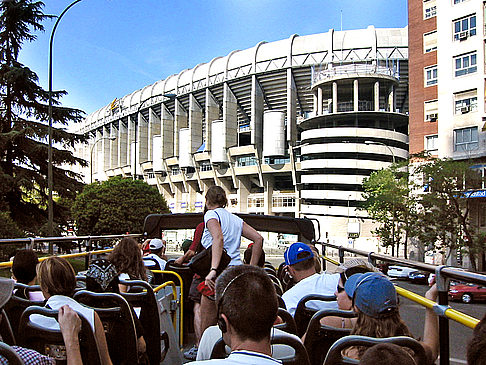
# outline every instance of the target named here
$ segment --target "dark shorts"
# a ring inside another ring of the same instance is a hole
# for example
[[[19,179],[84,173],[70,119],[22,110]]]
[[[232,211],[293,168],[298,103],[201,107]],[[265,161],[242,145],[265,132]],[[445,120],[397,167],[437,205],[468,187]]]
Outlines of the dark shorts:
[[[195,303],[200,303],[201,299],[201,294],[198,290],[197,288],[200,283],[204,281],[205,280],[198,275],[196,273],[193,277],[189,290],[188,298],[192,301],[197,302]]]

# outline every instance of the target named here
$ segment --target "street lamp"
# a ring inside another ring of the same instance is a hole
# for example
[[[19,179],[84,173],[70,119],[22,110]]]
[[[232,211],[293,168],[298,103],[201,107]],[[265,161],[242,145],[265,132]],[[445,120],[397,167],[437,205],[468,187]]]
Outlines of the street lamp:
[[[95,141],[91,147],[90,152],[90,183],[94,182],[93,181],[93,151],[96,144],[101,141],[107,139],[112,141],[116,139],[116,137],[112,136],[110,137],[103,137],[99,138]]]
[[[396,255],[395,254],[395,213],[394,200],[392,200],[392,256]],[[380,145],[384,146],[389,150],[392,155],[392,161],[394,165],[396,161],[395,156],[395,155],[393,151],[389,146],[382,142],[376,141],[368,141],[370,140],[363,142],[367,145]],[[398,256],[398,248],[397,250],[397,258]]]
[[[51,32],[50,38],[49,51],[48,88],[49,86],[48,95],[49,102],[48,109],[48,235],[53,237],[53,199],[52,195],[53,191],[53,165],[52,134],[52,65],[53,41],[55,32],[60,21],[64,14],[73,6],[82,0],[76,0],[66,7],[57,19]],[[52,245],[50,245],[49,252],[52,253]]]
[[[178,96],[177,95],[172,93],[165,93],[167,94],[157,95],[152,95],[149,97],[140,102],[137,111],[135,112],[136,118],[135,124],[134,143],[134,167],[133,180],[137,180],[137,149],[136,151],[137,143],[137,131],[138,119],[138,115],[140,111],[146,102],[154,98],[162,96],[168,99],[174,99]]]

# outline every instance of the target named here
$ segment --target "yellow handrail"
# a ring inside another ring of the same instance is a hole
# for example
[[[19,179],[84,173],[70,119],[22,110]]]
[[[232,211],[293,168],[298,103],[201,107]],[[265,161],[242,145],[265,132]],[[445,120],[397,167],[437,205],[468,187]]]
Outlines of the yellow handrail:
[[[320,257],[324,259],[337,266],[341,265],[340,264],[339,262],[326,256],[320,255]]]
[[[176,300],[177,296],[177,292],[175,283],[172,281],[168,281],[160,285],[153,289],[154,292],[156,293],[167,286],[170,285],[172,286],[172,290],[173,296]],[[173,319],[173,323],[174,329],[176,328],[175,317],[174,315]],[[182,342],[180,345],[182,346]]]
[[[152,272],[157,273],[168,274],[172,274],[178,278],[180,282],[180,333],[180,343],[182,347],[183,341],[183,280],[181,276],[177,273],[173,271],[159,270],[151,270]]]
[[[470,328],[474,328],[479,322],[479,320],[473,317],[466,314],[460,312],[451,308],[447,308],[444,313],[445,317],[449,318]],[[405,289],[397,286],[395,286],[396,290],[398,294],[419,304],[427,308],[432,309],[435,307],[439,307],[437,303]]]
[[[58,257],[69,258],[81,257],[89,255],[100,254],[107,253],[113,251],[113,248],[109,249],[108,249],[93,251],[88,251],[80,253],[57,255],[58,256]],[[0,262],[0,268],[7,268],[12,266],[12,261],[7,261],[9,262]],[[39,258],[39,261],[42,261],[46,259],[51,256],[47,256]],[[56,255],[52,255],[52,256],[56,256]]]

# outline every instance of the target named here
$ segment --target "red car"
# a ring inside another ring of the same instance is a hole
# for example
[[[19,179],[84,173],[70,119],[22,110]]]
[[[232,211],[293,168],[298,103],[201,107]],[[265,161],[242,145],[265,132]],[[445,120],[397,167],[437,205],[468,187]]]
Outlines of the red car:
[[[452,300],[460,300],[464,303],[469,303],[475,300],[486,300],[486,288],[480,285],[474,284],[457,284],[455,285],[451,285],[449,291],[449,298]]]

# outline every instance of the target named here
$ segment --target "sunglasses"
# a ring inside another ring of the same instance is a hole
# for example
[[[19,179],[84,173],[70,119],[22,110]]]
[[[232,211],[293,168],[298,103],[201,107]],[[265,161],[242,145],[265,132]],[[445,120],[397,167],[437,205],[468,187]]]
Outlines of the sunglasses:
[[[345,289],[345,288],[339,285],[337,287],[337,291],[338,293],[342,293]]]

